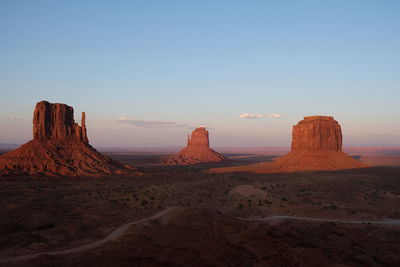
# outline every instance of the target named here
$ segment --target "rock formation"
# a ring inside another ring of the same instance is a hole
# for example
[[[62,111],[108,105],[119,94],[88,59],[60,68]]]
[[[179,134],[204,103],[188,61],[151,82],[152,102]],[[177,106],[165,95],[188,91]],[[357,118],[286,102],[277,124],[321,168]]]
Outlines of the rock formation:
[[[0,169],[2,174],[22,174],[37,175],[60,176],[95,176],[111,174],[125,174],[132,173],[133,169],[99,153],[90,145],[88,140],[85,121],[86,117],[84,111],[82,114],[81,127],[74,120],[74,113],[72,107],[64,104],[53,104],[46,101],[41,101],[36,104],[33,117],[33,139],[15,150],[0,156]]]
[[[304,118],[304,120],[300,121],[297,125],[293,126],[292,135],[292,143],[291,150],[294,151],[300,150],[315,151],[342,151],[342,137],[341,128],[339,124],[333,117],[327,116],[310,116]]]
[[[64,104],[52,104],[45,101],[37,103],[34,111],[33,122],[33,138],[38,139],[45,140],[49,139],[62,141],[67,140],[74,140],[80,142],[88,143],[85,120],[86,119],[85,112],[82,112],[81,126],[74,122],[74,115],[73,108]]]
[[[209,170],[209,172],[225,173],[226,172],[249,172],[264,173],[287,172],[315,171],[320,170],[333,170],[348,169],[366,167],[365,165],[341,151],[342,149],[342,134],[340,125],[333,117],[327,116],[309,116],[300,121],[297,125],[293,126],[291,152],[271,162],[254,164],[247,166],[230,167],[222,168],[217,168]]]
[[[178,154],[171,157],[167,159],[166,164],[171,165],[188,165],[201,163],[214,162],[218,162],[227,160],[225,157],[210,148],[209,143],[209,134],[205,127],[198,127],[192,132],[191,136],[188,136],[187,146],[181,150]]]

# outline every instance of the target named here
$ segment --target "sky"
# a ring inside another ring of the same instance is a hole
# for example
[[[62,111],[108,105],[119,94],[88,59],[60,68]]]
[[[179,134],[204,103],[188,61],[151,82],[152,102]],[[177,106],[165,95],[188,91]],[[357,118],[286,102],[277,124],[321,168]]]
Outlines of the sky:
[[[74,107],[76,120],[80,119],[79,112],[86,111],[89,140],[96,147],[163,147],[184,145],[188,133],[197,126],[204,125],[209,129],[211,146],[290,146],[292,126],[307,115],[331,115],[342,125],[345,146],[385,146],[400,145],[400,1],[377,0],[277,1],[175,1],[171,0],[103,1],[44,1],[0,0],[0,143],[24,143],[32,138],[32,114],[36,102],[43,100],[68,104]]]

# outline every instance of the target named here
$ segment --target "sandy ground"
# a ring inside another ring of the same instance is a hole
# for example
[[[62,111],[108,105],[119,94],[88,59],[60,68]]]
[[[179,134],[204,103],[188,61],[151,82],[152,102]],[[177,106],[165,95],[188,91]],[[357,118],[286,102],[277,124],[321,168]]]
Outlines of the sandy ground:
[[[125,163],[141,163],[139,168],[147,174],[138,178],[134,176],[90,178],[2,177],[0,181],[0,259],[75,247],[102,240],[114,229],[127,223],[149,217],[171,206],[183,207],[192,215],[179,214],[160,218],[153,223],[129,228],[128,235],[86,252],[77,253],[71,262],[63,255],[40,256],[27,262],[19,262],[18,266],[40,266],[44,265],[63,266],[95,266],[104,251],[105,263],[116,253],[123,256],[114,267],[134,262],[138,267],[168,263],[173,266],[181,266],[190,262],[191,257],[203,258],[206,253],[211,253],[199,240],[198,249],[193,248],[193,254],[181,251],[190,240],[183,239],[175,244],[168,243],[162,233],[167,229],[172,237],[186,231],[191,232],[216,231],[206,226],[211,222],[222,229],[229,228],[226,224],[241,225],[237,230],[241,235],[233,239],[242,245],[261,246],[276,242],[284,244],[285,253],[294,253],[300,262],[306,262],[308,257],[296,254],[300,248],[321,255],[320,264],[324,261],[357,266],[373,265],[380,266],[396,266],[400,259],[399,226],[367,224],[373,221],[399,220],[400,216],[400,167],[378,167],[356,170],[283,174],[203,174],[209,165],[181,167],[165,167],[157,165],[157,155],[149,162],[147,157],[123,155]],[[246,256],[235,257],[224,251],[212,258],[203,260],[209,264],[214,260],[220,263],[220,257],[232,258],[232,263],[219,266],[256,266],[254,259],[263,255],[246,247]],[[184,262],[160,260],[158,251],[161,245],[169,253],[183,256]],[[236,218],[260,219],[272,216],[283,216],[274,218],[274,225],[258,220],[245,222]],[[250,241],[250,236],[258,231],[268,233],[264,240]],[[331,221],[364,221],[364,224],[338,225]],[[302,217],[323,219],[318,221],[288,220],[289,217]],[[137,251],[131,244],[141,241],[147,252]],[[231,234],[227,233],[215,242],[228,242]],[[248,164],[253,156],[247,155],[238,164]],[[194,222],[204,220],[204,216],[212,221],[197,226]],[[264,261],[275,266],[284,266],[284,262]],[[352,246],[351,255],[344,251],[342,246]],[[122,247],[119,242],[130,248],[130,252]],[[176,223],[180,225],[179,230],[172,227]],[[332,232],[341,232],[336,236],[332,237]],[[255,159],[260,160],[260,155],[254,155]],[[151,239],[143,239],[143,234]],[[309,230],[308,236],[303,234]]]

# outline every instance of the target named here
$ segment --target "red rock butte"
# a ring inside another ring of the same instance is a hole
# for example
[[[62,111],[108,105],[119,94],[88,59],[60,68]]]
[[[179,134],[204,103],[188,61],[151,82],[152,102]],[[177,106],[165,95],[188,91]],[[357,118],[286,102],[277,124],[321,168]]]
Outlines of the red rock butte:
[[[197,127],[188,137],[187,146],[181,150],[178,154],[171,157],[166,160],[165,164],[172,165],[187,165],[203,163],[212,162],[219,162],[227,160],[225,157],[210,148],[209,143],[209,132],[203,127]]]
[[[333,117],[329,116],[310,116],[308,117],[304,117],[304,120],[300,121],[297,125],[293,126],[292,135],[292,142],[291,151],[298,151],[302,150],[307,151],[342,151],[342,137],[341,128],[339,124]]]
[[[54,104],[46,101],[41,101],[36,104],[33,116],[33,140],[10,152],[0,156],[0,174],[6,175],[21,174],[55,176],[95,176],[115,174],[126,174],[133,173],[133,169],[97,152],[89,143],[85,122],[86,117],[84,112],[82,113],[81,126],[74,122],[74,112],[72,107],[65,104],[58,103]]]
[[[240,172],[268,173],[289,172],[316,171],[327,170],[336,170],[358,168],[367,167],[365,165],[343,152],[342,151],[342,134],[340,124],[330,116],[310,116],[301,121],[293,127],[292,136],[291,152],[271,162],[266,162],[245,166],[228,167],[211,169],[207,172],[217,173]]]
[[[61,141],[70,140],[74,140],[80,142],[89,143],[87,136],[85,121],[86,119],[85,112],[82,112],[81,126],[74,122],[74,112],[72,107],[64,104],[53,104],[43,101],[36,104],[33,117],[33,139],[45,140],[49,140],[49,139]]]

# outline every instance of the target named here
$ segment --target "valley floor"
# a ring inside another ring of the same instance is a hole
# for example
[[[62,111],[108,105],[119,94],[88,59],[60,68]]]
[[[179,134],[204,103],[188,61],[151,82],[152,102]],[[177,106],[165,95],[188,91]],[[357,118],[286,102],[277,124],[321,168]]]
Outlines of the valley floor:
[[[400,167],[379,167],[331,172],[319,172],[257,175],[245,173],[229,174],[206,174],[202,172],[210,166],[167,167],[143,163],[139,168],[146,174],[141,176],[118,176],[95,178],[1,177],[0,182],[0,259],[75,247],[101,240],[113,230],[126,223],[150,217],[170,207],[179,207],[173,212],[133,225],[119,238],[92,249],[66,255],[44,255],[24,261],[1,263],[5,266],[40,266],[44,265],[61,266],[189,266],[297,266],[326,266],[338,264],[353,266],[400,266],[400,225],[372,224],[368,222],[400,219]],[[272,216],[285,216],[315,218],[323,220],[295,220],[283,217],[276,217],[272,220],[256,220]],[[365,221],[359,224],[351,224],[344,221]],[[139,160],[126,157],[125,163]],[[238,218],[249,218],[253,220],[243,220]]]

